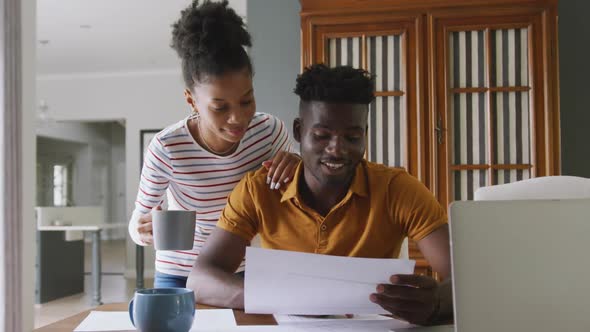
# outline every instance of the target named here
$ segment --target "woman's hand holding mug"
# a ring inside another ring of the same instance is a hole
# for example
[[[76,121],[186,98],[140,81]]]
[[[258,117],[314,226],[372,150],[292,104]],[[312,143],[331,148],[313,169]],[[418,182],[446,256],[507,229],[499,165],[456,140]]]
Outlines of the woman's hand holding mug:
[[[144,243],[148,245],[153,245],[153,236],[152,215],[150,211],[149,213],[141,215],[138,221],[138,225],[137,230],[140,236],[140,240]],[[153,209],[162,210],[161,206],[159,205]]]

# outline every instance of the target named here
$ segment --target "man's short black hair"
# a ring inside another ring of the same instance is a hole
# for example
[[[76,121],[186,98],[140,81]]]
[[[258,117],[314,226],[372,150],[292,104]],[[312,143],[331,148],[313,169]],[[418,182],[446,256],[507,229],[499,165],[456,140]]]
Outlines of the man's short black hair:
[[[232,8],[228,7],[228,1],[215,2],[208,0],[204,0],[200,6],[198,0],[193,0],[187,8],[182,10],[180,19],[173,24],[172,39],[171,47],[175,50],[182,61],[182,72],[186,87],[190,89],[197,83],[211,77],[217,77],[226,73],[247,69],[252,73],[253,69],[250,58],[243,47],[251,47],[251,37],[245,27],[243,20]]]
[[[339,66],[331,68],[323,64],[316,64],[305,68],[302,74],[298,75],[294,92],[299,96],[302,101],[318,101],[338,103],[369,104],[374,100],[374,78],[367,71],[360,69],[356,69],[350,66]]]

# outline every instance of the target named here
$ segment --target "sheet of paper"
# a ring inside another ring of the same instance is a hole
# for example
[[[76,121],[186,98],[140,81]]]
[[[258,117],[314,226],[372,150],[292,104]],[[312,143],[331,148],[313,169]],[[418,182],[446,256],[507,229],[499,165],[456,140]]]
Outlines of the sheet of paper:
[[[334,329],[345,330],[349,328],[355,329],[359,328],[378,331],[388,331],[392,329],[410,328],[415,326],[403,321],[380,315],[372,315],[367,314],[363,315],[354,315],[351,319],[343,315],[331,315],[327,317],[314,317],[294,315],[274,315],[275,319],[280,326],[288,326],[301,328]]]
[[[387,283],[391,274],[411,274],[414,270],[415,261],[394,259],[376,259],[332,256],[248,247],[246,253],[245,296],[245,312],[250,313],[296,314],[304,315],[357,314],[384,314],[388,312],[369,300],[369,295],[375,292],[376,284]]]
[[[248,326],[239,326],[232,328],[220,329],[214,331],[216,332],[302,332],[301,330],[297,330],[290,327],[285,326],[271,325],[252,325]]]
[[[442,330],[432,327],[422,328],[414,330],[406,324],[404,325],[397,325],[400,321],[390,320],[365,320],[349,321],[337,320],[339,321],[329,322],[324,321],[315,323],[291,324],[287,325],[269,326],[238,326],[234,328],[214,330],[217,332],[393,332],[412,332],[416,331],[423,332],[449,332],[453,330],[444,329]]]
[[[206,309],[202,310],[195,310],[195,318],[190,332],[213,331],[216,329],[223,328],[233,327],[237,326],[233,312],[231,309]]]
[[[341,315],[317,318],[294,315],[275,315],[275,319],[280,326],[288,326],[298,328],[311,329],[346,330],[350,329],[354,330],[379,331],[389,331],[393,329],[408,329],[415,326],[403,321],[380,315],[355,315],[351,318]]]
[[[345,315],[325,315],[322,317],[317,317],[305,315],[280,315],[276,314],[274,317],[278,325],[284,325],[302,323],[311,323],[325,321],[348,320],[346,321],[363,320],[392,320],[392,318],[387,316],[382,315],[374,314],[353,315],[353,317],[348,317]]]
[[[92,332],[115,331],[137,331],[130,320],[128,312],[114,312],[92,311],[78,326],[73,332]],[[190,331],[195,332],[216,331],[220,329],[232,328],[237,326],[232,309],[206,309],[204,310],[196,310],[193,325]]]
[[[322,321],[314,323],[305,323],[291,324],[286,326],[295,328],[299,331],[331,332],[359,332],[363,331],[367,332],[374,331],[379,331],[388,332],[397,329],[403,329],[413,327],[406,322],[390,319],[392,320],[350,320]]]
[[[113,331],[136,331],[129,317],[129,312],[117,312],[95,311],[91,311],[90,313],[76,328],[73,332],[90,332]]]

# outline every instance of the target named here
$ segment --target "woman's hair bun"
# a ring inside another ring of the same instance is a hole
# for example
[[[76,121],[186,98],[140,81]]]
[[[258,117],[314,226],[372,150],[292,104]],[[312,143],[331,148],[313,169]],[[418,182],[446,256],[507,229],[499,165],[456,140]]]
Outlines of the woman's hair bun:
[[[176,51],[180,58],[184,59],[188,59],[202,56],[213,57],[221,52],[228,52],[244,46],[251,47],[251,37],[246,28],[243,20],[232,8],[228,7],[228,1],[215,2],[204,0],[200,6],[198,0],[194,0],[186,9],[182,10],[180,19],[173,24],[172,41],[171,47]]]

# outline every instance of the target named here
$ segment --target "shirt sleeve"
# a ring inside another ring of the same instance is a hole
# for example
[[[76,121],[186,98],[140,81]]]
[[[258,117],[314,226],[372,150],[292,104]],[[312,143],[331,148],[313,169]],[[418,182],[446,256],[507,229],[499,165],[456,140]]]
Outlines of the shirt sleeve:
[[[293,153],[297,153],[295,150],[294,144],[290,135],[288,128],[283,121],[272,115],[268,115],[270,116],[270,124],[272,129],[271,138],[272,145],[271,148],[271,154],[273,158],[278,151],[284,151]]]
[[[150,143],[144,154],[144,163],[142,168],[139,186],[135,203],[135,208],[129,223],[128,231],[133,241],[139,245],[146,245],[140,238],[137,227],[140,216],[149,212],[164,201],[166,191],[173,173],[170,159],[163,142],[159,138],[157,134]]]
[[[443,225],[447,223],[447,219],[446,212],[434,196],[419,180],[405,172],[403,172],[394,177],[390,182],[388,192],[392,218],[397,222],[399,222],[404,234],[414,241],[419,241]]]
[[[251,241],[254,236],[258,233],[259,222],[251,188],[251,181],[254,173],[248,173],[236,186],[231,193],[218,221],[217,227],[239,236],[247,241]]]

